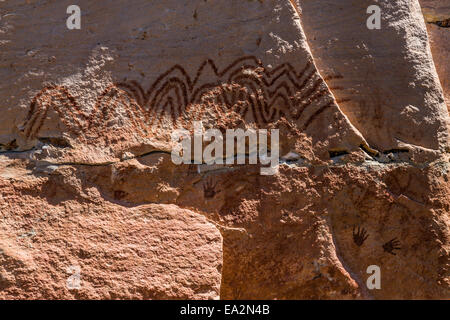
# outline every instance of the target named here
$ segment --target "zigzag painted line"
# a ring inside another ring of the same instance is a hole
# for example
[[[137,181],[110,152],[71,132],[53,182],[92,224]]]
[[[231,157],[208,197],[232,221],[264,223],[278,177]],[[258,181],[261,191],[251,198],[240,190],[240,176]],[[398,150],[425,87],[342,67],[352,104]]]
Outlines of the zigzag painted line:
[[[149,135],[148,127],[161,126],[163,118],[170,119],[173,126],[190,125],[185,121],[193,116],[192,112],[198,112],[198,105],[206,106],[210,109],[201,109],[200,113],[213,111],[219,116],[231,111],[238,113],[244,119],[249,119],[259,125],[264,126],[282,117],[298,120],[306,109],[315,102],[321,100],[329,91],[310,60],[298,74],[290,63],[284,63],[271,70],[265,69],[260,60],[253,56],[246,56],[236,60],[220,71],[212,59],[207,59],[201,64],[193,78],[178,64],[161,74],[146,92],[137,81],[119,82],[109,86],[97,98],[91,113],[86,115],[66,87],[53,85],[45,87],[31,100],[30,109],[25,119],[23,133],[29,139],[37,136],[47,117],[50,108],[54,109],[70,132],[77,135],[84,134],[104,128],[107,121],[117,118],[114,112],[124,111],[132,126],[140,131],[140,135]],[[334,101],[329,97],[325,102],[305,123],[305,128]],[[214,82],[198,84],[207,66],[212,70],[216,78]],[[328,80],[341,77],[329,75]],[[173,73],[179,73],[178,77]]]

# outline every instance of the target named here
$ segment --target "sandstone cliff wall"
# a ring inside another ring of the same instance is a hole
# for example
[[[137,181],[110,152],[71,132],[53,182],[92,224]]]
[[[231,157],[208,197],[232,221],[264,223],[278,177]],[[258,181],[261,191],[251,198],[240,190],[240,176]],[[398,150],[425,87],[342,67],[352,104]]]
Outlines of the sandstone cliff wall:
[[[105,2],[77,1],[82,13],[81,30],[69,30],[66,25],[68,1],[0,1],[0,298],[91,299],[449,299],[450,203],[448,125],[448,29],[435,23],[447,17],[447,1],[389,0],[324,0],[114,1]],[[206,129],[280,129],[280,166],[276,175],[260,175],[260,165],[173,164],[170,153],[174,147],[170,133],[181,128],[192,130],[196,120]],[[366,8],[375,2],[382,10],[381,30],[368,30]],[[381,289],[367,289],[368,267],[378,265],[382,275]],[[79,279],[78,287],[68,285]]]

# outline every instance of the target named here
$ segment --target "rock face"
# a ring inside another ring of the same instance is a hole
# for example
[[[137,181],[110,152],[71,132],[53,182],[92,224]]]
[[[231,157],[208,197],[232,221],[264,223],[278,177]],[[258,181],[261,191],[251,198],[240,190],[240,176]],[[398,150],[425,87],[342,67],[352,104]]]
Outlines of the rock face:
[[[450,82],[449,78],[450,72],[450,66],[448,62],[450,59],[450,37],[449,33],[450,23],[450,0],[444,0],[440,1],[432,0],[421,0],[422,9],[427,25],[428,32],[430,36],[430,42],[434,60],[444,92],[448,108],[450,109]]]
[[[428,150],[438,149],[447,140],[447,129],[442,92],[430,52],[427,34],[418,1],[379,1],[382,17],[380,30],[368,30],[366,23],[368,16],[366,10],[374,1],[359,1],[357,5],[351,1],[307,1],[302,2],[303,23],[316,64],[322,74],[332,73],[341,75],[341,79],[327,81],[332,92],[340,102],[340,107],[371,145],[382,151],[393,149]],[[429,117],[434,120],[423,121]],[[410,130],[411,126],[418,130]]]
[[[422,11],[418,0],[372,1],[329,0],[203,1],[113,1],[106,7],[102,2],[80,1],[81,29],[69,30],[65,24],[67,4],[60,1],[0,1],[0,124],[0,298],[26,299],[219,299],[450,299],[450,249],[449,116],[443,94],[448,94],[448,29],[429,22],[425,8],[441,6],[441,1],[422,1]],[[261,164],[212,165],[207,163],[175,164],[170,155],[175,146],[170,134],[182,128],[192,132],[196,121],[205,129],[279,129],[280,165],[275,175],[260,175]],[[375,1],[381,9],[381,30],[368,30],[366,9]],[[370,265],[381,269],[381,289],[367,287]]]
[[[171,205],[154,204],[131,207],[122,206],[105,200],[91,187],[83,187],[90,195],[83,201],[83,196],[74,198],[65,177],[75,183],[70,188],[77,188],[75,176],[68,172],[56,180],[41,177],[25,178],[30,172],[11,162],[11,168],[3,168],[1,183],[2,197],[2,227],[0,237],[0,255],[1,267],[0,298],[55,299],[188,299],[215,299],[219,297],[222,263],[222,237],[216,227],[199,214]],[[79,284],[75,280],[77,268],[79,272]],[[4,174],[17,177],[5,179]]]

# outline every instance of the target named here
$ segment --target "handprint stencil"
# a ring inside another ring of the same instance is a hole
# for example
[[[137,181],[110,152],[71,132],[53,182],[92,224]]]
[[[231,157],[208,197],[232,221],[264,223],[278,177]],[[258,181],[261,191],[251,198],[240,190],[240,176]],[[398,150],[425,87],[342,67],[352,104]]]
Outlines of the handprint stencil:
[[[353,240],[354,242],[357,246],[361,246],[368,237],[367,231],[363,228],[358,227],[356,230],[354,225],[353,230]]]
[[[397,254],[392,251],[396,250],[400,250],[401,249],[399,240],[396,239],[398,238],[393,238],[393,239],[387,242],[383,245],[383,249],[384,251],[389,253],[393,255],[395,255]]]
[[[220,192],[220,190],[216,190],[217,182],[213,183],[212,179],[209,179],[203,184],[204,196],[206,199],[210,199],[214,197],[216,194]]]

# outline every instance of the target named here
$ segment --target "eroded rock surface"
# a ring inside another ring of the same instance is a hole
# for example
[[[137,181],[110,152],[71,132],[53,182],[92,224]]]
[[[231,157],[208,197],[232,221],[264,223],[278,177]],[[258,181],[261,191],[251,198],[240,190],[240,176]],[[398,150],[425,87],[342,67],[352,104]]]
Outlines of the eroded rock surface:
[[[341,108],[370,144],[382,151],[394,149],[405,149],[427,151],[436,150],[448,142],[445,103],[442,97],[442,91],[430,52],[427,31],[418,1],[376,1],[381,10],[381,29],[369,30],[366,25],[367,8],[375,2],[368,0],[358,1],[306,0],[302,2],[302,22],[316,63],[322,74],[339,74],[340,78],[327,81]]]
[[[448,108],[450,109],[450,66],[448,62],[450,59],[450,0],[442,0],[438,1],[434,0],[421,0],[422,9],[430,37],[430,42],[434,60],[440,79],[444,92]]]
[[[3,167],[0,179],[2,197],[0,201],[2,223],[0,233],[0,298],[43,299],[189,299],[215,299],[219,297],[222,263],[222,236],[215,226],[199,214],[171,205],[154,204],[129,207],[105,200],[94,187],[83,185],[73,174],[73,168],[60,168],[50,175],[30,172],[20,164],[2,159],[2,163],[9,162],[8,168]],[[75,278],[79,270],[79,283]]]
[[[280,0],[260,1],[125,1],[117,0],[106,6],[100,2],[78,1],[83,14],[81,31],[66,29],[66,5],[59,1],[0,2],[1,58],[0,81],[0,142],[3,148],[0,157],[0,298],[155,299],[450,299],[449,256],[450,251],[448,125],[449,118],[444,99],[446,60],[431,52],[425,23],[418,0],[376,1],[383,11],[382,30],[367,30],[367,8],[373,1]],[[280,166],[276,175],[260,175],[260,165],[173,164],[171,133],[178,128],[192,129],[194,121],[200,121],[205,129],[280,129]],[[379,265],[382,276],[382,289],[369,290],[366,285],[368,266]],[[75,289],[67,287],[70,266],[79,266],[82,286]]]

